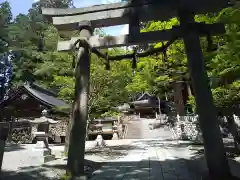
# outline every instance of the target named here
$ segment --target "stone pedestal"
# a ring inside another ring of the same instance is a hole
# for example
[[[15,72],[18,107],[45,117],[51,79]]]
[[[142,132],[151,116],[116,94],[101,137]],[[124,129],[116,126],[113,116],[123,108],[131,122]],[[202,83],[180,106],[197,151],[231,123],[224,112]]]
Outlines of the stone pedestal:
[[[102,136],[103,135],[98,135],[95,141],[96,142],[96,146],[101,147],[106,146],[106,144]]]
[[[55,155],[52,155],[51,149],[47,148],[40,148],[39,146],[37,147],[38,146],[34,147],[32,151],[34,152],[34,154],[37,158],[39,162],[44,163],[49,162],[55,160]]]
[[[118,140],[119,138],[118,134],[116,133],[114,133],[112,139],[113,140]]]
[[[48,145],[47,138],[45,132],[38,132],[34,133],[36,135],[37,143],[35,145],[32,150],[37,157],[40,162],[43,163],[44,163],[55,160],[55,156],[53,155],[52,154],[51,150]]]
[[[54,142],[60,144],[61,143],[61,139],[60,136],[55,136],[55,138]]]

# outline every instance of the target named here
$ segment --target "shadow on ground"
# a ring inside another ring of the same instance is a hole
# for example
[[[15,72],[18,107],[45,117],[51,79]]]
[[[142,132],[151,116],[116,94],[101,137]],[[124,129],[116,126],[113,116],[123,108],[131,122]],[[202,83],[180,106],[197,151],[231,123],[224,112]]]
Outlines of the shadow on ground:
[[[151,147],[163,147],[167,149],[173,148],[171,149],[178,148],[185,148],[191,145],[199,146],[191,142],[189,142],[175,143],[177,142],[171,139],[159,140],[151,140],[147,139],[145,142],[143,139],[144,143],[138,140],[133,141],[132,143],[128,145],[110,146],[103,147],[99,148],[93,148],[88,150],[87,149],[85,154],[88,155],[98,155],[107,159],[107,157],[110,159],[116,159],[127,155],[130,150],[147,150]],[[203,145],[199,145],[200,146],[202,146]]]
[[[31,166],[25,169],[27,170],[22,172],[18,172],[2,170],[1,175],[1,180],[46,180],[51,180],[55,179],[57,180],[59,178],[49,178],[48,175],[44,174],[47,172],[47,169],[42,167],[34,166],[35,167]]]
[[[107,146],[98,148],[94,148],[87,150],[86,150],[85,154],[88,155],[97,155],[105,158],[106,159],[117,159],[127,155],[130,150],[144,150],[147,148],[145,147],[140,147],[136,145],[138,144],[130,144],[132,145],[127,145],[111,146]]]
[[[90,167],[86,173],[91,180],[105,180],[116,179],[127,180],[133,178],[136,180],[142,180],[149,179],[150,176],[153,179],[163,179],[163,177],[166,179],[171,179],[194,180],[202,180],[202,176],[207,176],[207,170],[203,156],[197,156],[191,159],[168,159],[164,161],[148,160],[143,160],[139,162],[126,162],[128,161],[120,162],[107,162],[101,163],[90,161],[86,161],[86,166]],[[236,173],[240,167],[239,163],[233,160],[230,160],[231,165],[234,165],[234,175],[238,175]],[[50,168],[59,168],[65,171],[65,165],[46,165],[43,167]]]
[[[155,177],[155,179],[160,179],[163,177],[172,179],[197,180],[201,180],[201,176],[207,172],[207,170],[204,159],[203,155],[197,155],[189,159],[166,159],[165,161],[147,160],[143,160],[139,162],[103,162],[105,163],[85,160],[86,168],[86,175],[88,175],[89,179],[96,180],[120,179],[127,180],[132,178],[144,180],[149,178],[147,177]],[[66,165],[62,164],[48,165],[46,164],[40,167],[36,166],[26,167],[19,170],[23,172],[18,173],[10,171],[3,171],[1,180],[50,180],[59,179],[65,174]],[[230,160],[230,163],[234,165],[234,176],[239,171],[240,165],[239,163],[233,160]],[[50,177],[47,174],[50,168],[57,172],[62,172],[57,175]]]
[[[224,143],[224,147],[226,154],[229,159],[233,159],[240,156],[240,153],[238,149],[236,149],[233,142],[226,142],[228,143]],[[200,145],[192,144],[190,148],[189,149],[194,151],[195,152],[194,155],[199,155],[203,156],[204,154],[204,149],[203,145]]]
[[[25,145],[17,144],[6,144],[5,147],[4,151],[6,152],[10,152],[15,151],[26,149],[24,146]]]
[[[118,179],[127,180],[132,178],[139,179],[148,179],[148,177],[155,177],[155,179],[160,179],[164,176],[166,178],[172,179],[197,180],[201,180],[201,176],[207,172],[204,156],[204,151],[202,145],[197,145],[190,142],[175,143],[171,140],[148,140],[144,142],[134,141],[129,145],[114,146],[101,148],[92,149],[86,152],[86,155],[108,156],[105,162],[98,162],[87,160],[85,160],[85,171],[89,178],[93,180]],[[32,166],[21,168],[18,173],[10,171],[2,171],[2,176],[1,180],[49,180],[60,179],[60,177],[64,176],[66,167],[66,157],[62,164],[58,164],[59,162],[49,164],[45,164],[41,166]],[[151,160],[143,160],[139,162],[112,162],[112,160],[128,155],[129,150],[146,150],[151,147],[168,149],[170,151],[172,149],[181,152],[181,150],[186,148],[191,149],[192,153],[190,157],[186,158],[178,158],[176,157],[162,161],[158,161],[150,157]],[[234,175],[239,176],[240,163],[233,159],[229,159],[229,164]],[[226,151],[233,151],[232,146],[227,146]]]

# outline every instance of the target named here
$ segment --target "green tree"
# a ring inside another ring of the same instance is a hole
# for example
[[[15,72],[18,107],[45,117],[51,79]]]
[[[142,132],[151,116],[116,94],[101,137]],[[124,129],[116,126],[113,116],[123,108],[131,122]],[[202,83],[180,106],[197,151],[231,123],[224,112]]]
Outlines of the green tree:
[[[9,26],[11,23],[12,17],[11,8],[9,2],[5,1],[6,2],[0,3],[0,54],[1,54],[6,51],[6,44],[10,43],[9,42],[8,31]]]
[[[51,8],[68,8],[73,6],[73,1],[71,0],[40,0],[40,2],[38,3],[36,3],[36,5],[40,5],[44,7]]]

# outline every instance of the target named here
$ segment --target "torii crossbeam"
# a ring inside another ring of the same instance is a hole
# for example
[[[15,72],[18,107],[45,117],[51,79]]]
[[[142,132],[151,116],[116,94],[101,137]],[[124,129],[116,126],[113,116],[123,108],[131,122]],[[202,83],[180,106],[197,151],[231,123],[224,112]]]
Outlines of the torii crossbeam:
[[[231,175],[226,157],[218,123],[217,116],[214,105],[206,71],[200,44],[199,36],[209,34],[214,35],[224,33],[224,25],[215,24],[209,25],[202,25],[196,28],[197,24],[194,20],[194,15],[203,13],[216,12],[230,5],[228,0],[135,0],[131,0],[128,2],[95,6],[84,8],[62,9],[42,9],[43,14],[50,19],[53,24],[60,30],[74,30],[78,29],[81,36],[72,38],[72,40],[58,43],[58,50],[70,50],[77,40],[81,39],[78,52],[77,61],[75,71],[76,82],[75,91],[75,101],[73,111],[73,124],[71,134],[68,156],[68,168],[74,178],[83,175],[87,114],[88,95],[89,89],[90,63],[90,56],[89,51],[91,47],[104,48],[134,44],[146,43],[171,40],[175,36],[183,37],[188,61],[190,75],[193,82],[193,86],[196,96],[197,111],[199,115],[199,119],[204,141],[205,153],[210,176],[214,179],[230,179]],[[167,20],[173,17],[179,17],[180,22],[180,26],[169,30],[141,34],[139,26],[140,21],[159,20]],[[125,36],[97,38],[92,36],[93,28],[111,26],[122,24],[129,24],[129,34]]]

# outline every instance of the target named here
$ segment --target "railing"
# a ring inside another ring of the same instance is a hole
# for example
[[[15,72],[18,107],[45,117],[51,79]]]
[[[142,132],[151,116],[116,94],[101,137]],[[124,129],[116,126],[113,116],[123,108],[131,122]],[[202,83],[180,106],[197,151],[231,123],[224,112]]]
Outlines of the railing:
[[[171,127],[171,129],[173,136],[174,139],[189,140],[200,142],[202,142],[202,139],[200,130],[198,121],[198,117],[197,115],[189,116],[181,116],[177,115],[176,120],[173,127]]]
[[[176,122],[175,122],[173,127],[171,127],[171,129],[173,136],[174,139],[191,140],[198,142],[202,142],[203,141],[202,137],[199,123],[197,114],[196,116],[177,116],[176,118]],[[229,126],[227,119],[228,118],[224,116],[222,117],[218,117],[218,119],[222,121],[220,127],[223,134],[229,134],[229,130],[227,133],[225,132],[223,132],[223,128],[221,127],[223,124],[222,122],[223,122]],[[234,114],[233,115],[234,122],[238,129],[240,126],[240,118]]]

